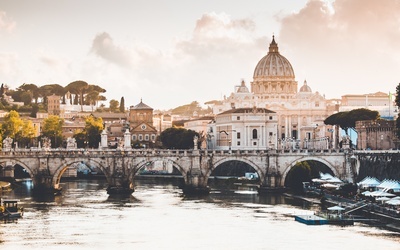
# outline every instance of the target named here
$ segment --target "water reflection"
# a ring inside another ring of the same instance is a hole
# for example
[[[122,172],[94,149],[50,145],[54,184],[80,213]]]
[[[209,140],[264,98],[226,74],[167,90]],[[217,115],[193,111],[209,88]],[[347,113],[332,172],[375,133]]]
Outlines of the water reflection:
[[[214,186],[209,196],[191,197],[184,196],[176,181],[137,180],[134,194],[130,196],[108,196],[106,192],[107,183],[101,180],[79,180],[75,181],[62,181],[63,195],[54,197],[31,197],[29,188],[16,189],[8,195],[19,199],[25,208],[25,217],[14,223],[0,226],[0,249],[107,249],[115,247],[131,249],[270,249],[322,249],[352,248],[357,249],[374,249],[378,246],[383,249],[398,249],[399,235],[387,231],[360,225],[344,228],[332,226],[309,227],[294,221],[293,214],[302,213],[314,207],[278,194],[259,196],[253,187],[218,188]]]

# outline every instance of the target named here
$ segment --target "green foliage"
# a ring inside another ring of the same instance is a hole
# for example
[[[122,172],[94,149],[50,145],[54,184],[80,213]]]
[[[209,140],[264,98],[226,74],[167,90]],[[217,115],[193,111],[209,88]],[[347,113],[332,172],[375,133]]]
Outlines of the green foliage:
[[[13,139],[14,141],[19,143],[19,146],[27,146],[32,139],[35,135],[35,130],[31,121],[27,120],[23,121],[20,117],[19,113],[17,111],[13,110],[6,115],[3,123],[1,127],[2,131],[3,138],[9,137]]]
[[[113,99],[112,100],[111,99],[109,103],[110,107],[110,111],[113,112],[118,112],[119,108],[119,102],[117,100]]]
[[[323,122],[327,125],[336,125],[340,126],[344,131],[345,129],[346,134],[348,133],[348,129],[352,129],[355,130],[355,125],[356,121],[369,120],[377,120],[379,117],[379,112],[377,111],[372,111],[368,109],[362,108],[360,109],[356,109],[349,111],[339,112],[328,117]]]
[[[37,113],[38,113],[39,109],[39,105],[37,104],[33,104],[32,107],[31,114],[30,112],[30,117],[31,117],[35,118]]]
[[[201,109],[198,102],[196,101],[195,101],[191,103],[186,105],[183,105],[173,109],[172,112],[172,114],[181,115],[191,115],[196,111],[200,111]]]
[[[84,94],[88,92],[89,88],[89,84],[87,82],[79,80],[80,81],[76,81],[72,82],[65,87],[65,90],[71,92],[69,93],[75,94],[76,97],[79,96],[79,103],[81,106],[81,111],[83,111],[84,98]]]
[[[165,130],[160,134],[160,141],[161,141],[164,148],[173,149],[190,149],[194,147],[193,142],[194,135],[195,136],[199,137],[198,133],[192,130],[188,130],[183,128],[169,128]]]
[[[50,138],[51,140],[52,147],[56,148],[60,146],[62,143],[63,138],[62,135],[62,127],[64,123],[64,119],[63,119],[58,116],[49,116],[48,118],[44,119],[44,121],[42,127],[42,136],[44,136]]]
[[[81,130],[75,131],[75,134],[73,136],[73,138],[75,138],[77,145],[78,148],[83,148],[85,147],[86,137],[86,133]]]
[[[16,141],[18,141],[19,145],[19,146],[23,147],[27,146],[28,147],[32,146],[30,144],[35,136],[35,129],[33,125],[32,121],[28,120],[24,120],[23,123],[22,129],[17,133],[16,137]]]
[[[123,113],[125,112],[125,104],[124,97],[121,97],[120,105],[119,110],[122,114]]]
[[[15,139],[17,133],[21,130],[22,130],[23,125],[23,121],[20,117],[19,113],[17,111],[13,110],[11,110],[5,117],[2,125],[2,129],[4,138],[9,137]]]
[[[83,131],[86,136],[88,145],[91,148],[98,148],[99,144],[101,140],[101,133],[103,130],[103,121],[101,117],[97,118],[92,116],[90,116],[86,118],[85,123],[85,127],[84,131]]]

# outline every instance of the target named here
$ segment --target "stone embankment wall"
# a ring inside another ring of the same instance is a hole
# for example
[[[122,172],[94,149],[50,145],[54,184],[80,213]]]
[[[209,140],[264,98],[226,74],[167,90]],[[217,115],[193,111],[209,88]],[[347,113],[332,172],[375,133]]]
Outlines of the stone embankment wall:
[[[400,180],[400,154],[389,154],[381,153],[383,154],[365,155],[359,155],[360,167],[356,182],[358,182],[368,176],[377,178],[381,181],[385,179]]]

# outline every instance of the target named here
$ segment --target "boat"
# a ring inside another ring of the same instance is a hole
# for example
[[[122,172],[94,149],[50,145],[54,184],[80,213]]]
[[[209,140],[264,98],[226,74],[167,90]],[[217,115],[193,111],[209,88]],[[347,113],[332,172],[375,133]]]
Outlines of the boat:
[[[23,214],[23,207],[19,207],[18,205],[18,201],[20,200],[14,199],[1,199],[0,202],[0,219],[12,219],[21,218]]]
[[[295,220],[302,223],[309,225],[321,225],[325,224],[338,225],[344,226],[349,225],[354,225],[354,219],[350,216],[344,213],[341,212],[345,210],[346,209],[340,206],[332,206],[334,207],[329,207],[327,211],[309,215],[299,215],[295,216]]]
[[[321,225],[328,224],[328,220],[319,216],[318,216],[314,214],[309,214],[311,215],[296,215],[294,220],[304,224],[309,225]]]
[[[13,188],[11,188],[11,183],[9,182],[0,181],[0,191],[9,191]]]

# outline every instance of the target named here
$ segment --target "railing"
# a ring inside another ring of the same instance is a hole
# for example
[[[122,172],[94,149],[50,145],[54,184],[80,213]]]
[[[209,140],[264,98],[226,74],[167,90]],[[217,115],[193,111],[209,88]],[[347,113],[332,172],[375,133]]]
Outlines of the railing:
[[[31,149],[13,149],[0,151],[0,156],[30,156],[35,157],[43,155],[52,156],[56,157],[61,155],[66,156],[80,156],[99,157],[115,155],[136,156],[161,156],[159,157],[178,156],[206,155],[223,156],[252,156],[275,155],[282,155],[286,154],[290,155],[294,154],[311,155],[324,155],[336,153],[342,153],[345,151],[337,149],[317,150],[302,149],[282,150],[283,149],[275,150],[208,150],[204,149],[200,150],[195,150],[191,149],[187,150],[175,149],[101,149],[66,149],[62,148],[52,149],[39,149],[33,148]]]

